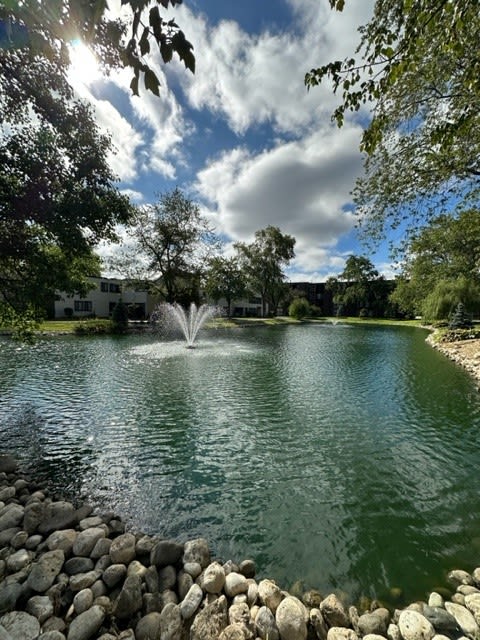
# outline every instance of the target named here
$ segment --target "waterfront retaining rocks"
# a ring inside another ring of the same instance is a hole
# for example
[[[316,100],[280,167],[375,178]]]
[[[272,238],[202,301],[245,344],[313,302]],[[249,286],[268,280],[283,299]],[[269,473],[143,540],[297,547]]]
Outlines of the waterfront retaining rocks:
[[[324,597],[315,591],[306,592],[301,599],[281,590],[271,579],[256,580],[253,560],[221,562],[211,557],[207,541],[201,538],[183,543],[126,531],[121,521],[111,513],[94,512],[87,504],[77,509],[72,503],[54,499],[17,469],[13,459],[0,455],[0,640],[360,640],[480,640],[480,567],[469,573],[462,570],[451,571],[449,579],[455,592],[447,602],[439,593],[431,593],[427,602],[417,602],[402,610],[392,612],[372,602],[366,612],[351,606],[348,610],[335,593]]]

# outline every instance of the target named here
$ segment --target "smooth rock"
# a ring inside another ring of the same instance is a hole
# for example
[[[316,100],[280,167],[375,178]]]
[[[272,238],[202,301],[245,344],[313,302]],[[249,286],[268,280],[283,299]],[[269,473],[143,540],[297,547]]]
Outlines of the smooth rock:
[[[423,614],[430,622],[433,626],[436,632],[450,635],[451,632],[458,636],[460,629],[455,618],[442,607],[432,607],[427,605],[423,607]]]
[[[208,593],[220,594],[225,584],[225,580],[226,578],[224,569],[218,562],[210,563],[205,570],[202,577],[202,588]]]
[[[224,629],[218,638],[218,640],[246,640],[247,636],[247,631],[243,625],[235,624],[230,624]],[[247,638],[251,638],[250,634]]]
[[[198,584],[192,584],[192,585],[182,602],[180,604],[180,612],[183,619],[188,619],[192,617],[200,605],[203,598],[203,592],[201,588]]]
[[[184,546],[183,559],[184,564],[195,562],[199,563],[203,570],[205,568],[210,564],[210,552],[207,540],[203,538],[199,538],[185,542]]]
[[[350,625],[350,621],[342,603],[335,594],[329,594],[320,604],[320,610],[326,622],[329,627],[343,627],[348,628]]]
[[[2,531],[18,527],[22,521],[24,516],[24,508],[20,505],[14,504],[7,505],[0,513],[3,515],[0,515],[0,531]]]
[[[182,570],[178,573],[177,578],[177,589],[180,600],[183,600],[187,594],[193,583],[193,579],[191,575]]]
[[[110,588],[112,588],[119,583],[125,579],[127,572],[127,567],[123,564],[113,564],[106,568],[102,575],[102,579],[106,585]]]
[[[456,620],[464,635],[473,640],[476,640],[480,634],[480,629],[472,613],[463,605],[451,602],[445,602],[445,608]]]
[[[175,568],[171,564],[161,568],[158,572],[159,590],[162,591],[169,589],[173,589],[177,581],[177,576]]]
[[[15,573],[22,570],[24,568],[33,560],[34,554],[24,549],[21,549],[7,557],[6,564],[9,573]]]
[[[63,566],[65,556],[63,550],[58,549],[45,552],[33,566],[27,580],[27,585],[33,590],[40,593],[48,590],[52,585]]]
[[[171,540],[160,540],[152,548],[150,556],[150,563],[159,567],[170,565],[176,565],[182,557],[184,550],[184,545]]]
[[[7,612],[14,610],[17,601],[23,593],[23,588],[22,584],[16,582],[8,583],[4,582],[0,582],[0,615]]]
[[[93,570],[84,573],[76,574],[70,577],[69,582],[69,587],[73,592],[77,592],[90,587],[98,580],[101,574],[97,570]]]
[[[42,624],[50,617],[54,615],[54,609],[53,604],[51,600],[48,596],[34,596],[29,599],[26,605],[26,612],[33,616]]]
[[[129,564],[135,557],[135,553],[136,539],[134,535],[130,533],[126,533],[119,536],[112,541],[109,552],[113,564]]]
[[[6,614],[0,618],[0,628],[3,627],[5,631],[9,634],[8,638],[12,640],[36,640],[40,632],[40,623],[34,616],[22,611],[13,611]]]
[[[254,578],[256,573],[256,569],[255,562],[250,559],[245,559],[240,563],[239,568],[239,572],[247,578]]]
[[[306,640],[307,636],[307,632],[306,617],[308,620],[308,614],[304,605],[296,597],[288,596],[281,601],[276,610],[275,617],[276,624],[280,635],[281,640]]]
[[[102,607],[95,605],[75,618],[70,625],[67,637],[67,640],[88,640],[94,636],[100,628],[105,618],[105,613]]]
[[[442,596],[438,593],[434,591],[430,595],[428,601],[428,606],[433,607],[443,607],[444,603],[444,600]]]
[[[73,544],[72,551],[74,555],[85,557],[89,556],[98,540],[105,537],[105,532],[103,528],[97,527],[93,527],[80,532],[78,534]]]
[[[66,640],[65,635],[61,632],[57,630],[50,630],[52,631],[47,631],[38,636],[38,640]]]
[[[398,625],[401,635],[404,640],[431,640],[435,634],[435,631],[431,623],[420,613],[411,609],[406,609],[400,613]]]
[[[388,627],[388,623],[383,615],[378,615],[375,610],[374,612],[362,614],[358,619],[357,623],[359,634],[362,636],[374,634],[375,635],[385,635]]]
[[[450,583],[451,584],[456,587],[462,584],[467,585],[473,585],[474,583],[473,578],[467,571],[457,569],[452,571],[448,574],[447,578]]]
[[[69,555],[72,550],[73,546],[78,534],[75,529],[65,529],[63,530],[55,531],[51,533],[48,537],[46,541],[47,547],[51,550],[59,549],[64,551],[65,555]]]
[[[161,614],[157,612],[150,612],[139,620],[135,628],[135,636],[136,640],[153,640],[161,637]]]
[[[90,588],[85,588],[75,594],[73,601],[74,610],[77,615],[79,615],[89,609],[93,604],[94,598],[94,594]]]
[[[319,608],[312,608],[310,611],[310,623],[316,634],[316,637],[320,640],[326,640],[328,632],[328,627]]]
[[[74,556],[66,561],[64,565],[64,571],[69,575],[73,575],[90,571],[94,568],[94,563],[92,559],[88,557],[84,557]]]
[[[227,596],[231,598],[238,594],[245,593],[248,591],[248,584],[247,580],[244,575],[236,572],[232,572],[227,575],[225,579],[224,590]]]
[[[402,640],[402,639],[398,625],[391,622],[387,629],[387,636],[388,640]]]
[[[261,603],[266,606],[275,614],[276,610],[282,599],[282,594],[280,589],[276,583],[267,579],[263,579],[258,585],[258,595]]]
[[[255,618],[255,625],[258,636],[263,640],[279,640],[279,631],[277,627],[274,615],[270,609],[266,605],[260,607]]]
[[[141,586],[142,582],[140,577],[136,575],[126,576],[126,578],[120,593],[114,604],[114,613],[118,618],[123,619],[131,617],[141,609],[142,605],[142,593]]]

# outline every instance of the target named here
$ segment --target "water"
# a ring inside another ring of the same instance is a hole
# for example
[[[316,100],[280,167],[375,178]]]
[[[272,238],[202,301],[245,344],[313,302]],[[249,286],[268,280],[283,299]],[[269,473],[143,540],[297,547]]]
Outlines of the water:
[[[410,329],[336,326],[328,325],[203,332],[195,350],[186,350],[183,341],[158,342],[151,336],[43,339],[31,347],[0,341],[0,450],[12,452],[60,490],[83,496],[117,512],[139,530],[184,540],[204,535],[220,559],[254,557],[261,577],[270,576],[286,589],[299,579],[304,587],[346,593],[352,602],[362,595],[389,600],[389,588],[400,586],[408,602],[443,584],[450,568],[472,569],[480,563],[480,496],[478,474],[480,459],[480,397],[468,375],[424,343],[426,332]]]

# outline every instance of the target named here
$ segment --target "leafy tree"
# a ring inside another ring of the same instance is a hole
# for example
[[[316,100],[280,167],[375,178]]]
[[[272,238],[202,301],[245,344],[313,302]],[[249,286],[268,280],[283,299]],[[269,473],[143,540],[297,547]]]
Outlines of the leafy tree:
[[[189,70],[195,71],[195,59],[192,51],[193,47],[174,20],[164,20],[159,9],[160,4],[166,9],[181,4],[183,0],[158,0],[152,7],[149,0],[121,0],[122,7],[127,7],[131,13],[131,18],[115,19],[110,18],[106,0],[91,0],[87,2],[76,0],[24,0],[20,2],[7,1],[0,4],[0,49],[24,56],[29,65],[40,59],[50,63],[57,77],[62,77],[69,62],[68,45],[75,40],[83,41],[93,52],[106,71],[118,67],[130,67],[134,73],[130,86],[133,93],[138,95],[140,78],[146,89],[159,96],[159,81],[152,62],[157,46],[164,63],[170,62],[175,52]]]
[[[467,206],[475,206],[479,199],[480,153],[480,60],[478,54],[478,35],[480,31],[480,14],[477,0],[418,0],[414,1],[376,0],[372,19],[360,29],[360,43],[356,51],[360,59],[354,56],[328,63],[306,74],[306,84],[311,88],[328,77],[332,82],[334,92],[341,92],[341,103],[332,115],[340,127],[343,123],[345,112],[359,110],[364,103],[372,106],[372,119],[362,138],[361,149],[366,153],[364,177],[358,180],[354,193],[357,210],[366,235],[375,239],[381,238],[389,226],[396,227],[407,222],[407,230],[413,230],[421,223],[450,208],[452,200]],[[329,0],[333,9],[342,10],[345,4],[343,0]]]
[[[288,315],[294,319],[301,320],[307,316],[311,314],[311,308],[310,304],[306,298],[302,296],[294,299],[290,304],[288,310]]]
[[[343,315],[358,315],[361,310],[363,315],[383,316],[387,305],[388,295],[388,287],[384,278],[378,272],[367,257],[350,255],[346,261],[344,270],[336,277],[329,278],[326,285],[333,293],[334,304],[341,308]]]
[[[421,306],[421,315],[426,322],[430,322],[442,320],[446,320],[452,316],[459,304],[465,304],[465,307],[477,313],[480,309],[480,286],[462,276],[458,278],[449,280],[441,280],[435,283],[433,290],[427,295]]]
[[[116,304],[112,311],[112,328],[115,333],[126,333],[128,326],[128,308],[121,298]]]
[[[227,315],[231,318],[231,305],[234,300],[243,297],[246,291],[246,278],[239,265],[236,257],[227,258],[219,256],[216,256],[210,259],[205,276],[205,290],[208,296],[216,302],[225,297],[227,304]]]
[[[466,312],[463,303],[459,302],[453,315],[449,323],[449,328],[453,329],[464,328],[469,328],[472,326],[472,322],[469,316]]]
[[[255,232],[255,239],[251,244],[235,243],[235,249],[237,250],[242,268],[247,278],[248,286],[251,292],[260,295],[262,300],[262,316],[265,316],[267,304],[271,314],[275,315],[278,307],[283,298],[288,295],[288,287],[285,282],[285,275],[282,269],[295,257],[294,248],[296,240],[292,236],[282,233],[278,227],[269,225],[264,229]]]
[[[478,267],[480,263],[480,227],[478,223],[479,212],[474,209],[459,213],[455,218],[444,214],[436,217],[429,225],[414,235],[408,244],[402,274],[391,297],[404,311],[413,315],[427,315],[432,319],[439,317],[447,318],[459,301],[469,305],[474,303],[476,287],[480,285],[480,275]],[[444,297],[446,301],[440,305],[439,300]],[[451,291],[457,291],[453,296]]]
[[[198,205],[186,197],[178,187],[159,196],[158,202],[137,209],[134,225],[130,228],[129,233],[132,242],[126,245],[112,262],[112,267],[120,272],[132,282],[141,282],[155,291],[168,303],[177,302],[181,304],[197,301],[201,275],[208,260],[217,247],[217,240],[207,220],[201,215]]]

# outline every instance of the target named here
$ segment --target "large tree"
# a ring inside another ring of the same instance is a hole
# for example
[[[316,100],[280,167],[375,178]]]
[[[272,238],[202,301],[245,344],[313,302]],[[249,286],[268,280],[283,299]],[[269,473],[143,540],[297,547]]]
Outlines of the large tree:
[[[217,303],[223,297],[227,303],[227,316],[231,317],[232,305],[233,301],[242,297],[246,291],[246,277],[240,267],[238,258],[234,256],[229,258],[221,256],[215,256],[209,261],[205,276],[205,282],[204,286],[206,294]]]
[[[288,288],[285,282],[285,275],[283,270],[295,256],[294,249],[296,241],[294,237],[282,233],[278,227],[270,225],[265,228],[256,232],[254,241],[249,244],[236,242],[235,247],[240,258],[240,263],[247,278],[248,286],[252,293],[261,297],[262,301],[262,315],[265,316],[267,305],[270,314],[275,315],[279,305],[288,293]]]
[[[156,203],[138,208],[133,226],[129,229],[130,243],[127,242],[112,262],[112,266],[132,282],[141,282],[157,293],[168,303],[176,302],[183,304],[198,300],[200,280],[209,259],[217,249],[217,239],[208,221],[201,213],[198,205],[183,194],[179,187],[160,195]]]
[[[402,272],[392,298],[405,312],[427,316],[429,320],[448,317],[460,301],[472,312],[480,308],[480,237],[479,212],[475,210],[467,210],[455,217],[440,215],[410,240]]]
[[[407,232],[413,230],[442,211],[449,210],[453,200],[466,206],[478,206],[480,166],[480,59],[478,41],[480,30],[480,14],[477,0],[376,0],[372,19],[360,29],[360,42],[355,54],[343,60],[334,61],[312,70],[306,76],[307,86],[312,87],[327,78],[332,79],[334,91],[341,93],[342,101],[332,116],[341,127],[346,112],[359,110],[363,104],[371,104],[372,117],[362,139],[361,148],[365,153],[365,175],[358,180],[353,194],[361,222],[368,238],[381,239],[387,228],[406,224]],[[332,8],[343,10],[344,0],[329,0]]]

